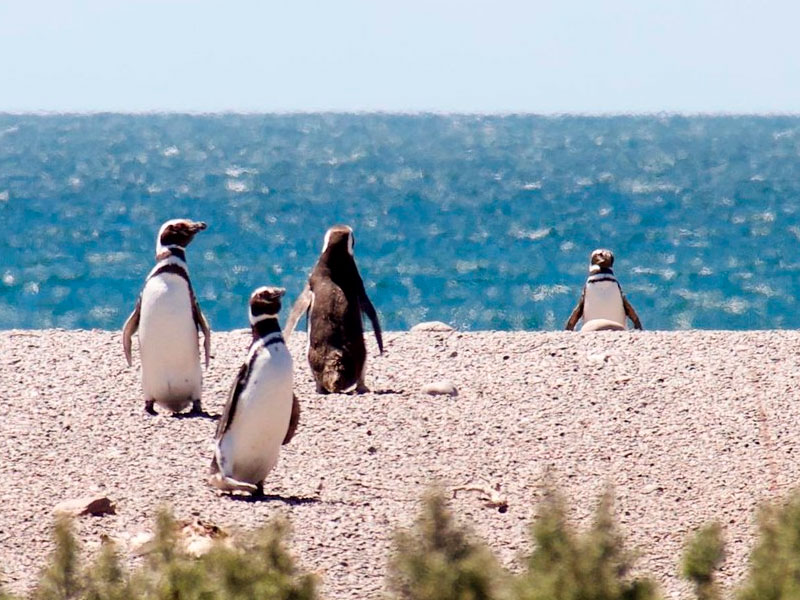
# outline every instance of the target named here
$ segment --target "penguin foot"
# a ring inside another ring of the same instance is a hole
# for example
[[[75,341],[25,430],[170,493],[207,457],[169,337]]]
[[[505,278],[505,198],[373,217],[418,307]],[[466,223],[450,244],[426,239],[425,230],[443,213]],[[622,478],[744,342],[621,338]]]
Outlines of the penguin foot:
[[[363,381],[359,381],[354,391],[357,394],[370,393],[371,390],[367,387]]]
[[[262,484],[256,485],[246,482],[240,481],[224,476],[220,471],[211,475],[207,480],[209,484],[223,492],[248,492],[255,497],[260,488],[263,495],[263,488]]]
[[[158,414],[154,408],[155,400],[150,399],[145,401],[145,411],[149,414],[153,416],[157,416],[157,414]]]
[[[259,482],[256,486],[254,491],[252,492],[252,496],[255,497],[263,497],[264,495],[264,491],[263,482]]]
[[[330,393],[330,391],[324,387],[321,383],[317,382],[316,383],[316,393],[326,395]]]
[[[221,416],[217,414],[211,414],[207,412],[202,408],[201,401],[198,399],[193,401],[190,410],[183,412],[179,410],[173,412],[172,416],[177,419],[196,418],[200,418],[214,420],[218,420]]]

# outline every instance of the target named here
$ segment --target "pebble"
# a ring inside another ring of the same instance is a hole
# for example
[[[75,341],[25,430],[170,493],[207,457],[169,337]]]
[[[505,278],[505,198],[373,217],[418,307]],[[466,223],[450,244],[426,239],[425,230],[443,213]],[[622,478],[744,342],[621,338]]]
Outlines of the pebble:
[[[422,386],[421,392],[430,395],[441,395],[456,396],[458,395],[458,391],[453,383],[448,380],[442,380],[429,383]]]
[[[409,330],[412,332],[448,332],[456,330],[453,327],[443,322],[437,321],[431,321],[427,322],[422,322],[415,325]]]

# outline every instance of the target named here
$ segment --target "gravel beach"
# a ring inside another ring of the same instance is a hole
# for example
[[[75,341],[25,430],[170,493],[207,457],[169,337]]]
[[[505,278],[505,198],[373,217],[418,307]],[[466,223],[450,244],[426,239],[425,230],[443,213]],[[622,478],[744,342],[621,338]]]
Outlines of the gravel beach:
[[[438,481],[452,496],[454,487],[499,487],[509,505],[505,513],[487,505],[481,491],[460,490],[452,501],[454,512],[488,542],[506,566],[517,570],[530,547],[529,527],[546,481],[554,481],[570,502],[572,518],[586,525],[606,484],[614,485],[615,510],[629,549],[637,550],[636,572],[654,576],[666,598],[689,598],[690,588],[677,578],[677,561],[689,532],[713,518],[724,526],[729,549],[721,577],[728,591],[742,578],[752,541],[758,503],[785,495],[800,482],[799,331],[604,332],[589,334],[553,332],[387,332],[385,354],[379,357],[370,332],[367,382],[372,394],[317,396],[304,356],[305,336],[296,332],[291,341],[302,413],[297,434],[264,484],[267,498],[257,502],[218,496],[205,482],[215,424],[213,418],[146,415],[140,395],[138,349],[134,341],[134,368],[126,368],[119,331],[0,331],[0,475],[2,575],[10,592],[29,591],[52,546],[50,534],[56,503],[89,494],[106,495],[117,504],[117,514],[76,519],[83,546],[94,549],[107,534],[128,553],[136,536],[151,529],[156,506],[168,503],[179,519],[199,518],[229,531],[258,527],[276,515],[285,515],[292,525],[291,549],[303,567],[320,575],[322,596],[331,600],[380,597],[393,530],[413,522],[424,489]],[[249,331],[213,333],[211,366],[205,373],[203,407],[218,415],[249,343]],[[453,383],[458,395],[427,395],[420,388],[444,379]]]

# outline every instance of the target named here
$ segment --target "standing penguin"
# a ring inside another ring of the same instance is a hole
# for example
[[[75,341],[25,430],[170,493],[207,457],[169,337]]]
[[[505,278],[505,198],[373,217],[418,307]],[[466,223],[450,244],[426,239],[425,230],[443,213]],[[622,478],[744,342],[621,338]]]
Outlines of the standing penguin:
[[[215,438],[216,442],[209,483],[224,491],[247,491],[257,495],[263,495],[263,480],[277,462],[281,445],[289,442],[294,435],[299,419],[299,404],[293,392],[293,364],[291,355],[283,340],[278,320],[284,288],[260,287],[251,294],[249,305],[249,315],[253,337],[246,362],[240,368],[217,428]]]
[[[316,382],[317,393],[339,393],[355,391],[360,393],[369,391],[364,382],[366,351],[363,335],[362,310],[372,323],[379,351],[383,352],[382,334],[377,314],[368,296],[354,259],[354,236],[350,226],[339,225],[330,228],[326,233],[321,255],[312,271],[307,284],[292,308],[284,333],[288,340],[302,314],[307,312],[308,334],[308,360]]]
[[[204,337],[205,365],[208,366],[210,351],[210,332],[208,324],[199,307],[189,278],[185,249],[197,232],[206,229],[206,224],[185,219],[174,219],[164,223],[158,233],[156,249],[156,264],[149,274],[135,307],[123,327],[123,348],[129,367],[132,363],[131,352],[131,337],[138,329],[142,369],[142,386],[147,413],[155,414],[154,403],[173,412],[180,412],[191,404],[193,412],[200,412],[202,377],[198,344],[198,330],[202,330]]]
[[[591,253],[589,273],[579,301],[569,318],[565,326],[565,330],[573,330],[579,320],[583,318],[582,330],[586,331],[607,329],[612,330],[624,330],[626,326],[626,316],[632,320],[635,329],[643,329],[637,314],[625,296],[613,272],[614,254],[608,249],[598,249]]]

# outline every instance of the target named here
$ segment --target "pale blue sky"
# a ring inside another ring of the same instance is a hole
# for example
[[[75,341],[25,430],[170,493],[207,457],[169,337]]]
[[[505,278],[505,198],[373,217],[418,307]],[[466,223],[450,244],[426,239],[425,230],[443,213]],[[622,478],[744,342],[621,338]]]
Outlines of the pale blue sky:
[[[0,111],[299,111],[590,112],[800,112],[800,1],[747,2],[734,0],[658,1],[637,0],[535,1],[363,0],[254,2],[188,0],[74,1],[0,0]]]

